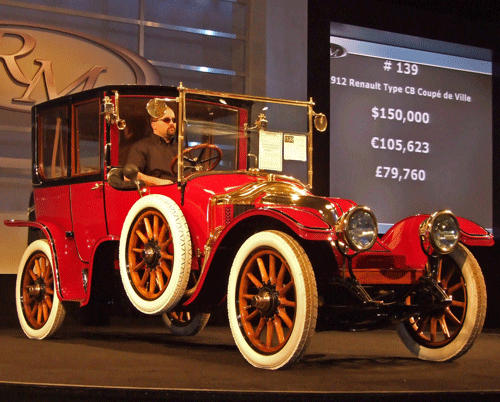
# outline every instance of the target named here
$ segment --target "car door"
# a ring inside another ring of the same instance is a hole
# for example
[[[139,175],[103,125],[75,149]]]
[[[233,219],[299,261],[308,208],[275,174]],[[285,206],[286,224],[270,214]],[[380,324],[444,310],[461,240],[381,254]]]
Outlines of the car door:
[[[97,97],[89,100],[74,104],[72,108],[71,180],[70,188],[71,210],[73,233],[80,259],[84,262],[90,262],[96,244],[107,235],[104,207],[103,174],[103,142],[102,127],[100,116],[100,101]]]

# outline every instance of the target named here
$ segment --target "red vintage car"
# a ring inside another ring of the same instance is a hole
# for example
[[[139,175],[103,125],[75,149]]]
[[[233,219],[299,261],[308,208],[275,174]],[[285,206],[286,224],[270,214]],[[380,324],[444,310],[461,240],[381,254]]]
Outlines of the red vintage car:
[[[436,361],[452,360],[466,353],[482,329],[486,311],[486,288],[479,264],[465,246],[492,246],[492,236],[483,228],[446,210],[406,218],[379,236],[374,212],[347,199],[318,197],[312,193],[313,130],[326,130],[326,117],[313,111],[314,103],[186,89],[182,84],[177,88],[156,86],[109,86],[85,91],[36,105],[33,109],[33,183],[36,218],[28,221],[5,221],[7,226],[28,226],[34,238],[21,259],[16,287],[17,311],[22,328],[29,338],[40,339],[52,336],[63,321],[68,303],[86,306],[93,297],[106,298],[113,290],[113,277],[122,284],[129,301],[142,313],[162,316],[175,334],[192,335],[202,330],[214,308],[226,302],[233,337],[243,356],[254,366],[269,369],[283,368],[301,358],[315,330],[353,330],[395,325],[403,343],[419,358]],[[133,148],[151,134],[152,123],[164,118],[168,111],[175,113],[163,122],[178,121],[174,138],[175,156],[169,165],[171,180],[160,185],[148,185],[138,165],[128,161]]]

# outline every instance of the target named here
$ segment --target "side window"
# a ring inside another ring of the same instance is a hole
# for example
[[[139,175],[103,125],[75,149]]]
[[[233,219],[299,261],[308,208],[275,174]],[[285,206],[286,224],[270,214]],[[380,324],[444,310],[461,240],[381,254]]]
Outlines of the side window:
[[[65,107],[54,109],[40,113],[38,119],[38,164],[41,176],[45,179],[65,178],[68,174],[67,162],[68,128],[68,109]]]
[[[73,135],[72,158],[72,176],[78,176],[99,173],[101,169],[101,152],[100,139],[101,135],[100,130],[99,103],[97,99],[81,103],[73,106]]]

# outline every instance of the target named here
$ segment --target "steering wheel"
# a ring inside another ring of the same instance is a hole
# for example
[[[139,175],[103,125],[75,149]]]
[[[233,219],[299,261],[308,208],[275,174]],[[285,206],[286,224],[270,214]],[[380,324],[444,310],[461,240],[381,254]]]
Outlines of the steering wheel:
[[[193,170],[194,172],[209,171],[213,170],[220,162],[222,158],[222,150],[215,144],[204,143],[184,149],[183,153],[184,167],[184,171]],[[177,177],[178,159],[178,154],[173,159],[171,163],[170,169],[173,175]]]

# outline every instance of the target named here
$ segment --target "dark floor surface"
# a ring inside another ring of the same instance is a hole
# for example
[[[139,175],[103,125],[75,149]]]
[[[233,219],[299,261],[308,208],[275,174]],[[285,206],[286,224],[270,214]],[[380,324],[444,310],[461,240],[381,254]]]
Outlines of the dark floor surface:
[[[247,401],[301,400],[310,402],[318,400],[352,401],[435,400],[443,401],[462,400],[500,400],[500,332],[483,332],[472,348],[465,356],[451,363],[431,363],[418,360],[409,353],[392,329],[358,333],[324,332],[316,333],[301,362],[286,370],[270,371],[252,368],[237,351],[228,326],[209,326],[195,337],[182,338],[173,336],[153,317],[150,321],[141,321],[141,326],[117,322],[108,327],[85,327],[77,325],[65,326],[53,339],[41,341],[28,340],[19,327],[0,329],[0,399],[4,401],[30,400],[34,401],[57,400],[86,401],[104,399],[111,401],[134,400],[138,401],[175,400]]]

